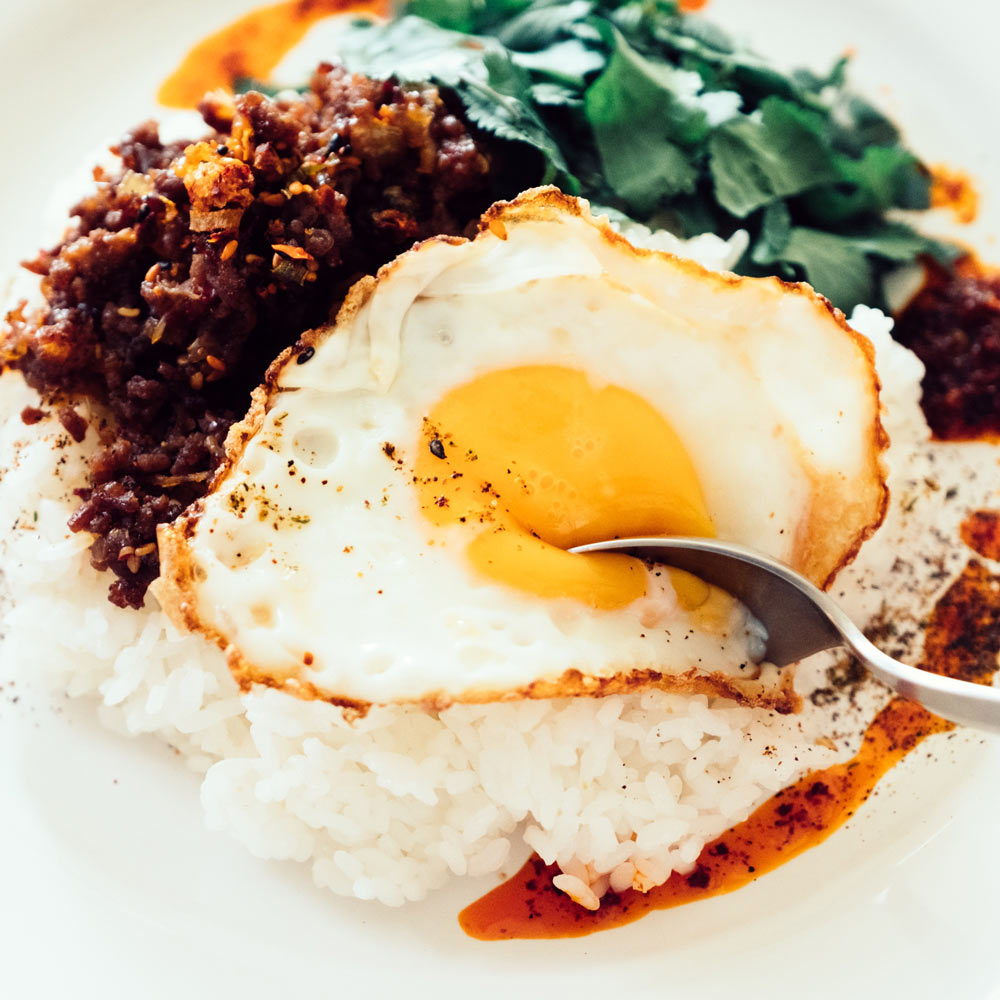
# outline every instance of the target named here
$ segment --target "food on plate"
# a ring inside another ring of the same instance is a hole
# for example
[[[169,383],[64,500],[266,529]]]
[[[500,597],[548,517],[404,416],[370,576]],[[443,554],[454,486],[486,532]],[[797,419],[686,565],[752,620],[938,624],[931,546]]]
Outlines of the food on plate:
[[[100,575],[88,562],[86,537],[65,528],[96,436],[75,443],[52,415],[26,427],[16,415],[35,398],[13,372],[0,379],[8,419],[3,424],[0,515],[20,527],[4,539],[5,573],[18,598],[5,617],[4,656],[43,669],[55,684],[74,694],[96,694],[109,721],[127,732],[157,732],[203,771],[202,800],[210,827],[226,830],[259,856],[307,861],[318,883],[340,893],[395,905],[423,897],[453,874],[485,875],[516,862],[523,842],[561,870],[559,885],[588,907],[609,891],[648,890],[678,872],[691,873],[705,845],[744,817],[759,803],[810,771],[849,757],[878,698],[872,691],[832,707],[810,694],[829,685],[825,670],[836,662],[819,660],[800,672],[801,711],[786,715],[714,695],[647,689],[599,697],[566,697],[466,704],[430,711],[419,705],[376,705],[350,719],[334,704],[257,684],[242,692],[220,649],[200,635],[179,632],[152,597],[142,610],[116,608],[101,596]],[[859,561],[838,577],[838,587],[869,613],[890,598],[891,606],[916,610],[927,596],[911,582],[896,594],[886,570],[912,550],[916,524],[939,511],[902,508],[913,499],[901,488],[886,526],[862,547]],[[918,366],[888,339],[884,321],[875,313],[858,319],[880,344],[880,378],[901,401],[888,428],[907,453],[923,428],[916,405]],[[420,599],[433,613],[437,594],[429,587]],[[379,434],[375,458],[391,471]],[[58,631],[38,628],[55,614],[63,625]],[[913,471],[905,461],[895,467],[904,484]]]
[[[942,439],[959,440],[990,436],[1000,438],[1000,276],[967,257],[952,270],[937,267],[929,268],[927,281],[899,317],[895,336],[924,362],[928,373],[923,383],[923,408],[933,432]]]
[[[923,365],[891,337],[880,286],[890,267],[933,254],[949,276],[954,251],[885,214],[928,205],[929,174],[882,115],[843,89],[843,64],[827,75],[781,73],[672,4],[456,4],[422,0],[412,8],[430,19],[341,25],[337,53],[356,73],[324,63],[305,92],[209,94],[200,107],[210,133],[195,142],[165,142],[149,123],[126,136],[61,243],[32,262],[41,297],[12,306],[0,344],[0,515],[12,529],[3,539],[3,656],[72,694],[96,697],[107,722],[131,733],[158,733],[201,771],[205,817],[260,856],[308,862],[317,882],[340,894],[397,905],[424,897],[451,876],[507,872],[530,847],[558,890],[589,911],[680,878],[704,888],[702,854],[770,797],[820,769],[846,767],[886,695],[831,654],[780,670],[760,661],[760,627],[735,600],[693,578],[618,555],[572,556],[565,548],[607,534],[679,531],[741,540],[787,560],[835,595],[895,653],[916,661],[937,600],[948,603],[949,628],[979,613],[947,589],[967,561],[958,542],[964,510],[990,506],[994,446],[932,443],[918,402]],[[758,275],[806,279],[852,313],[850,321],[809,288]],[[907,746],[941,727],[913,710]]]
[[[739,272],[805,279],[847,313],[857,304],[885,307],[885,278],[899,265],[926,254],[949,264],[958,251],[905,225],[896,209],[919,210],[931,207],[932,172],[904,144],[891,120],[846,85],[847,56],[838,59],[828,72],[782,71],[705,17],[686,15],[677,2],[502,0],[412,0],[402,17],[386,22],[358,19],[335,39],[341,56],[351,68],[371,74],[434,81],[454,95],[481,133],[520,145],[523,159],[537,163],[534,183],[552,183],[639,221],[689,237],[708,231],[727,236],[738,228],[749,233],[748,247],[733,268]]]
[[[830,581],[880,522],[887,501],[880,454],[885,446],[871,346],[810,291],[771,280],[724,276],[667,254],[638,250],[572,199],[549,187],[490,208],[474,241],[425,241],[352,289],[334,325],[308,334],[273,365],[245,421],[231,431],[229,456],[208,494],[159,534],[162,568],[156,596],[176,620],[219,641],[237,678],[354,706],[410,700],[441,708],[453,702],[617,692],[656,686],[718,694],[787,711],[797,706],[791,671],[760,664],[759,638],[744,607],[679,572],[649,571],[639,560],[619,554],[570,555],[564,549],[603,538],[641,534],[717,535],[774,554],[822,585]]]
[[[70,210],[75,220],[58,246],[28,264],[40,276],[44,302],[8,314],[0,362],[18,370],[40,393],[71,393],[103,430],[71,527],[92,534],[91,558],[96,568],[114,573],[109,598],[119,606],[139,607],[158,570],[156,524],[173,519],[200,494],[221,459],[227,430],[243,413],[269,362],[309,327],[320,324],[358,275],[370,273],[420,238],[458,233],[501,193],[516,194],[516,187],[491,189],[491,159],[432,87],[402,87],[324,66],[317,71],[306,94],[278,103],[257,95],[208,95],[200,110],[213,132],[200,142],[161,142],[155,123],[144,123],[116,145],[119,163],[98,172],[98,187]],[[79,438],[88,420],[64,401],[58,408],[70,433]]]

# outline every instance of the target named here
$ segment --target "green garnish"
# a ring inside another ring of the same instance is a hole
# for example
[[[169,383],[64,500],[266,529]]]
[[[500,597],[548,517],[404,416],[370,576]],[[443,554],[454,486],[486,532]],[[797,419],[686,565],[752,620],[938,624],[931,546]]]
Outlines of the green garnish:
[[[752,239],[738,271],[807,280],[845,311],[860,302],[883,306],[882,278],[893,267],[927,253],[946,263],[958,256],[955,248],[921,235],[904,223],[886,217],[891,210],[929,208],[930,172],[901,142],[895,126],[875,107],[844,89],[845,58],[823,76],[802,70],[784,74],[699,16],[682,14],[672,0],[562,0],[410,0],[407,16],[385,24],[355,21],[343,36],[342,55],[352,70],[409,81],[429,80],[454,91],[474,125],[499,139],[527,147],[536,164],[533,183],[553,183],[633,219],[689,236],[709,230],[725,235],[744,227]]]

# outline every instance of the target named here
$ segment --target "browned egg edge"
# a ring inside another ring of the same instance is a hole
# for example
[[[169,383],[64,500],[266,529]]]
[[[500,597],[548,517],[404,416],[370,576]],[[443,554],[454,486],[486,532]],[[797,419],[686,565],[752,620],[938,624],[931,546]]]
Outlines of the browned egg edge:
[[[884,520],[889,498],[883,454],[890,441],[879,416],[880,384],[874,364],[874,350],[869,340],[847,324],[844,314],[805,283],[786,282],[776,277],[756,278],[712,271],[693,261],[666,252],[635,247],[624,237],[591,215],[587,204],[550,186],[528,190],[509,202],[496,202],[481,218],[476,240],[489,234],[505,240],[508,226],[574,215],[593,227],[607,243],[640,258],[659,257],[695,277],[729,287],[750,283],[773,289],[773,294],[800,294],[847,333],[862,354],[870,377],[869,389],[875,414],[865,458],[867,491],[861,497],[830,479],[825,485],[841,503],[813,502],[799,532],[795,567],[825,589]],[[262,385],[255,390],[246,418],[232,426],[226,441],[226,457],[217,470],[207,494],[172,524],[159,525],[158,536],[162,572],[153,589],[165,612],[179,628],[200,634],[223,649],[231,673],[243,691],[258,683],[305,700],[322,700],[341,707],[348,718],[364,717],[372,704],[325,690],[303,677],[303,666],[296,663],[283,670],[258,668],[222,633],[197,615],[196,570],[187,544],[204,509],[204,500],[218,489],[243,456],[247,443],[261,428],[266,415],[280,391],[277,383],[285,367],[304,351],[317,349],[338,329],[351,322],[377,288],[410,255],[433,243],[465,244],[467,239],[443,236],[423,241],[381,268],[375,277],[363,277],[350,289],[333,323],[305,332],[296,344],[282,352],[269,367]],[[766,687],[758,681],[693,669],[682,674],[665,675],[653,669],[630,669],[607,676],[592,675],[570,668],[557,677],[502,691],[472,690],[456,696],[434,691],[409,702],[435,712],[454,704],[619,694],[654,687],[669,691],[728,697],[748,706],[767,708],[785,714],[799,711],[802,699],[794,690],[794,667],[783,667],[778,684]],[[807,539],[835,542],[837,536],[845,539],[840,545],[811,545]],[[852,516],[845,532],[841,514],[845,508]],[[822,484],[813,482],[814,498]]]

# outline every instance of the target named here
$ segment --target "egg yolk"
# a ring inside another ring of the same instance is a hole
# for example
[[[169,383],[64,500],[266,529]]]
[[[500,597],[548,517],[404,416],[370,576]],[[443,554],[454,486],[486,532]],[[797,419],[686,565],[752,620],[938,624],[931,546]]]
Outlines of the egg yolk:
[[[595,385],[583,371],[539,364],[490,372],[448,392],[425,419],[415,469],[421,509],[436,527],[466,525],[472,534],[466,552],[481,575],[542,597],[571,597],[599,609],[620,608],[645,595],[647,574],[640,560],[617,553],[569,554],[565,549],[597,540],[642,535],[715,535],[692,461],[673,429],[658,411],[637,394],[613,385]],[[690,574],[671,570],[671,581],[683,607],[695,607],[708,599],[708,586]]]

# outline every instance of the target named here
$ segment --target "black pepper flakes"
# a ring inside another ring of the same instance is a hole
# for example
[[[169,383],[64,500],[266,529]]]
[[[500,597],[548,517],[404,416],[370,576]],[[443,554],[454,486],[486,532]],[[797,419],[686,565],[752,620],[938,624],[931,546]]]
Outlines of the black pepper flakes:
[[[686,879],[687,885],[692,888],[699,889],[703,889],[709,887],[710,877],[709,870],[700,864]]]
[[[349,156],[352,152],[351,144],[338,132],[334,132],[327,144],[325,151],[326,157],[338,152],[342,156]]]
[[[432,455],[439,459],[445,459],[446,455],[443,442],[439,438],[435,437],[429,442],[429,449]]]

